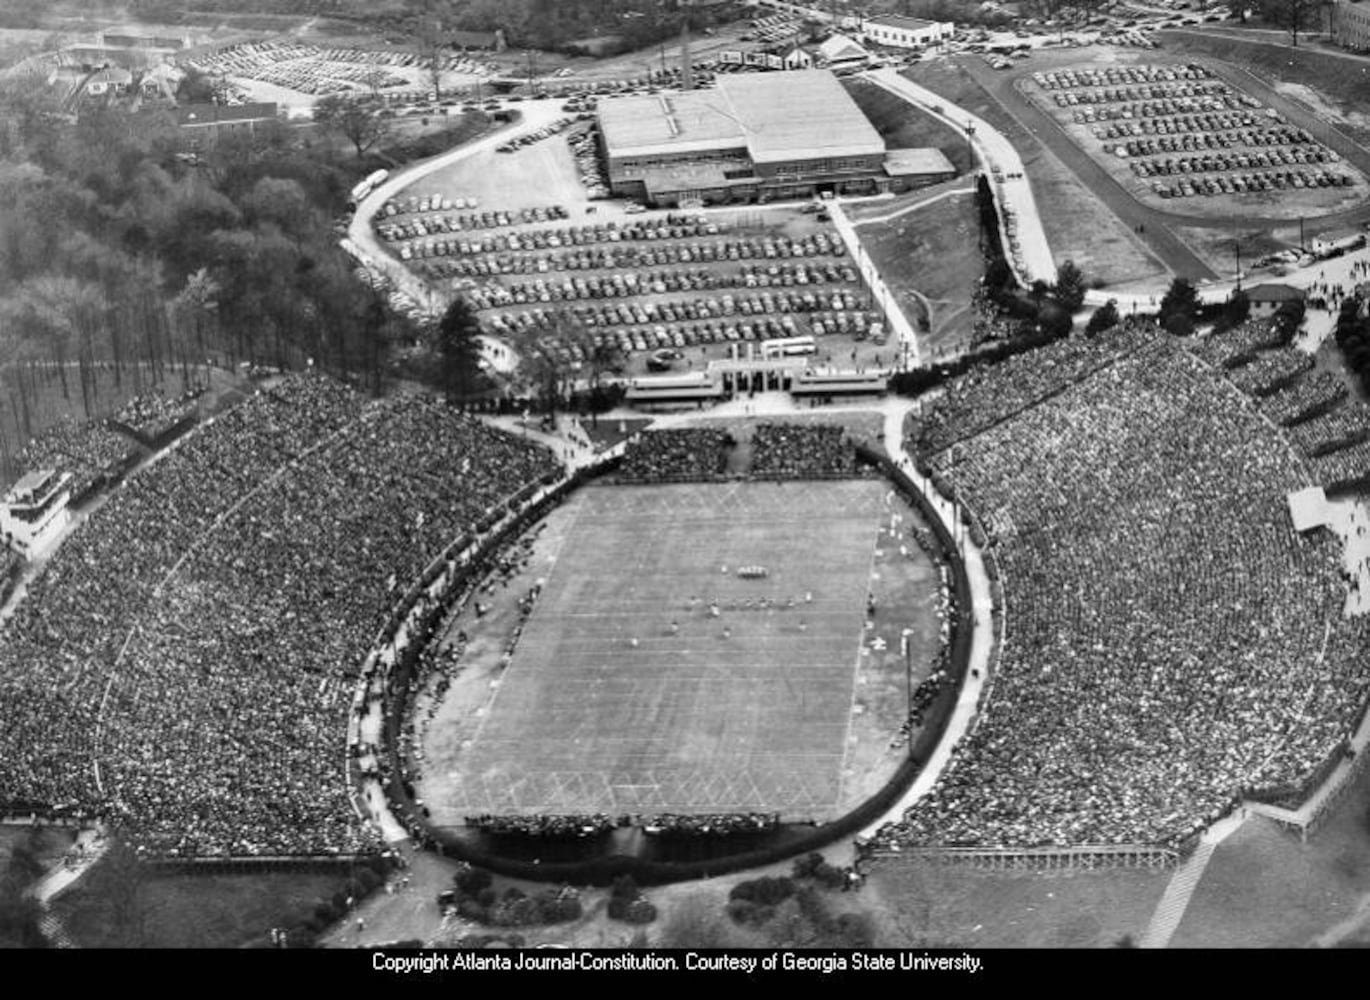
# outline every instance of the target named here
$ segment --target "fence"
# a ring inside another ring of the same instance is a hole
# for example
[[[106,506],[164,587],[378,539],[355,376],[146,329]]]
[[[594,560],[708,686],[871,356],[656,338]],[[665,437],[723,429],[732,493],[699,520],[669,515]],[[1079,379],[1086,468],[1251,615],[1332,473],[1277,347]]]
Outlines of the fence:
[[[910,862],[949,867],[966,867],[982,870],[1039,872],[1097,870],[1114,868],[1167,869],[1176,867],[1181,859],[1181,852],[1147,845],[1091,845],[1070,847],[996,848],[946,848],[882,849],[869,852],[870,859],[900,858]]]

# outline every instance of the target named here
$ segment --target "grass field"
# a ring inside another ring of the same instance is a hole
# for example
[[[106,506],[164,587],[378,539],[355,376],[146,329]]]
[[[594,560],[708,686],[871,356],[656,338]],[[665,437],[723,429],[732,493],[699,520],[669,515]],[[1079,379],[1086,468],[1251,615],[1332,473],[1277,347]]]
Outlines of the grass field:
[[[593,488],[580,493],[578,510],[493,701],[438,792],[426,792],[435,823],[455,823],[475,813],[686,812],[778,811],[790,817],[827,818],[839,800],[858,656],[885,486],[877,480]],[[749,564],[768,567],[766,579],[741,579],[736,570]],[[708,608],[715,600],[722,611],[715,619]],[[779,605],[763,611],[762,597]]]
[[[865,80],[851,78],[844,81],[844,85],[858,106],[884,139],[888,148],[895,149],[934,147],[941,149],[956,169],[958,176],[975,168],[968,144],[962,135],[935,117],[922,111],[884,88]]]
[[[883,222],[858,223],[860,240],[904,312],[919,332],[923,350],[933,353],[968,346],[972,330],[971,295],[985,265],[978,246],[977,209],[973,193],[958,193],[906,211]]]

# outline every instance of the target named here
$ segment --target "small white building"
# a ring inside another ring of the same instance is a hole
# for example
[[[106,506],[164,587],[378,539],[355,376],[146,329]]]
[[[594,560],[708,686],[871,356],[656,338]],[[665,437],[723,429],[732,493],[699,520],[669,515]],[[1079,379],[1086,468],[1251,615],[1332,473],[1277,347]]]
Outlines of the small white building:
[[[783,69],[791,70],[809,69],[813,67],[813,56],[801,46],[796,45],[782,56]]]
[[[862,24],[862,34],[873,43],[893,48],[910,49],[924,49],[936,44],[943,39],[951,37],[956,29],[952,22],[938,22],[895,15],[883,15],[868,19]]]
[[[826,66],[834,71],[866,68],[872,60],[869,52],[852,39],[840,34],[834,34],[819,45],[819,58]]]
[[[27,473],[0,499],[0,538],[11,548],[28,558],[48,545],[69,522],[70,474],[47,469]]]

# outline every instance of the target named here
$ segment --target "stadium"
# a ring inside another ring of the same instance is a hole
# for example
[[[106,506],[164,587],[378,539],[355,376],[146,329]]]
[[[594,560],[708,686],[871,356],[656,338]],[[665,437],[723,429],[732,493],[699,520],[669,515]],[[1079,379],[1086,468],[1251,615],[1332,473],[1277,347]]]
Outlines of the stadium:
[[[938,150],[922,150],[920,157],[893,156],[838,79],[827,70],[794,70],[775,73],[719,76],[713,89],[609,99],[599,105],[597,117],[612,192],[666,208],[692,202],[766,201],[811,196],[818,193],[867,194],[902,190],[954,176],[953,167]]]

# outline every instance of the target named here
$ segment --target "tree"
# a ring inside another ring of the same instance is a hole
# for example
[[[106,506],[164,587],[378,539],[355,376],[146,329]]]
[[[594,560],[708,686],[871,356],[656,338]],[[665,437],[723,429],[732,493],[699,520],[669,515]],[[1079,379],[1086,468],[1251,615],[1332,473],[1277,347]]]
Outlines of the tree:
[[[1043,301],[1049,292],[1051,286],[1041,279],[1035,279],[1032,283],[1030,289],[1030,294],[1034,304],[1040,313]]]
[[[1114,299],[1109,299],[1104,305],[1096,310],[1090,318],[1085,328],[1085,336],[1093,336],[1117,326],[1120,321],[1120,316]]]
[[[1297,47],[1299,32],[1316,26],[1319,11],[1322,5],[1322,0],[1261,0],[1258,8],[1262,19],[1269,23],[1285,29],[1289,32],[1292,46]]]
[[[1235,327],[1246,321],[1250,312],[1250,300],[1246,293],[1240,289],[1236,289],[1229,298],[1224,307],[1223,314],[1223,320],[1227,327]]]
[[[1053,294],[1062,307],[1072,313],[1078,311],[1084,303],[1086,288],[1084,273],[1070,260],[1066,260],[1058,270],[1058,277],[1053,289]]]
[[[314,108],[314,120],[324,128],[345,138],[354,145],[358,160],[391,133],[392,121],[385,113],[383,103],[375,95],[331,94],[319,99]]]
[[[1287,345],[1292,342],[1297,331],[1302,324],[1306,310],[1305,303],[1299,299],[1284,301],[1276,311],[1272,319],[1272,323],[1282,343]]]
[[[437,330],[437,349],[440,359],[440,382],[449,399],[465,398],[477,394],[485,385],[485,377],[482,372],[479,342],[479,324],[474,312],[463,298],[457,297],[449,306],[440,320]]]
[[[1159,316],[1162,325],[1173,334],[1182,336],[1192,332],[1199,310],[1199,303],[1197,291],[1191,282],[1181,277],[1175,277],[1160,303]]]

